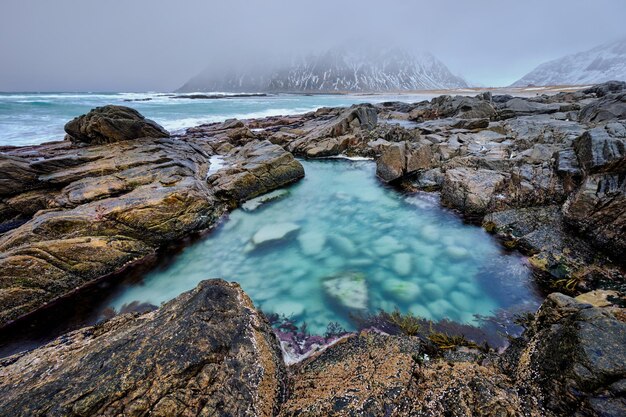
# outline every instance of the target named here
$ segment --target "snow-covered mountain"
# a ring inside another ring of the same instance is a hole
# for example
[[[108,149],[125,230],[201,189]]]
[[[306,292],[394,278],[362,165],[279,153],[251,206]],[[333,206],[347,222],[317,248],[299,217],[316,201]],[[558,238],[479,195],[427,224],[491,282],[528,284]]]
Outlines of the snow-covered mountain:
[[[431,54],[425,53],[417,55],[396,49],[361,50],[344,48],[334,48],[325,53],[294,60],[289,64],[267,70],[251,69],[232,71],[225,73],[209,68],[190,80],[178,90],[183,92],[198,91],[262,92],[367,92],[459,88],[467,87],[467,83],[461,78],[452,74],[446,66]]]
[[[607,43],[586,51],[570,55],[542,64],[519,80],[511,85],[519,87],[530,85],[539,85],[537,86],[571,84],[575,85],[600,83],[612,80],[626,80],[626,38],[618,41]]]

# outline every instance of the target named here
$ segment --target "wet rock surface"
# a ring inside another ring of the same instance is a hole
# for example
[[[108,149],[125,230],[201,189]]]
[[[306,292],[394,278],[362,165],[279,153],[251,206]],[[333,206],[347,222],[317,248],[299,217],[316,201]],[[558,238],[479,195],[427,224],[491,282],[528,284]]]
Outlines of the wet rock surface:
[[[117,131],[99,130],[99,135],[111,134],[111,143],[79,147],[67,141],[13,149],[0,155],[0,224],[4,230],[0,237],[0,326],[31,312],[58,298],[140,261],[164,246],[209,227],[227,210],[246,200],[293,182],[305,176],[303,168],[287,151],[266,141],[253,140],[235,150],[225,163],[229,166],[213,175],[207,183],[213,150],[206,139],[182,138],[134,138],[134,131],[121,129]],[[91,119],[111,114],[98,108],[82,119],[78,118],[74,122],[101,126]],[[114,116],[126,108],[114,108]]]
[[[88,113],[72,120],[65,125],[65,130],[71,142],[92,145],[109,143],[140,138],[155,138],[170,137],[169,132],[155,122],[144,117],[134,109],[122,106],[109,105],[93,109]]]
[[[117,317],[101,325],[85,328],[66,335],[34,351],[3,359],[0,363],[0,414],[8,416],[59,416],[72,415],[99,416],[122,415],[183,416],[209,415],[275,416],[285,395],[285,368],[276,338],[264,316],[256,311],[251,301],[237,284],[216,280],[202,281],[196,289],[183,294],[155,311],[141,315],[128,314]]]
[[[515,373],[520,387],[527,387],[544,403],[545,407],[560,415],[587,416],[618,416],[626,413],[626,360],[624,347],[626,343],[626,324],[623,308],[613,306],[597,307],[555,292],[550,295],[539,310],[524,337],[526,344],[520,354]]]

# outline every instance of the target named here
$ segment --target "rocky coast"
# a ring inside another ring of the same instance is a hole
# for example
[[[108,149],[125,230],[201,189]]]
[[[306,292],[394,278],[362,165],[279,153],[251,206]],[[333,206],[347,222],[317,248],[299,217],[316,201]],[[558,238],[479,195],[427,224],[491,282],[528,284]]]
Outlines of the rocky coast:
[[[484,93],[474,96],[442,96],[415,104],[392,102],[323,109],[301,115],[229,121],[190,128],[184,134],[172,135],[132,109],[116,106],[100,107],[66,124],[67,139],[35,146],[0,148],[0,326],[19,326],[23,318],[67,296],[79,297],[84,288],[147,259],[165,245],[211,228],[224,213],[250,200],[303,178],[306,172],[296,158],[373,157],[380,180],[405,192],[420,190],[440,193],[442,203],[498,237],[504,247],[529,255],[538,284],[548,296],[537,313],[524,319],[525,332],[502,352],[480,347],[457,334],[416,336],[404,322],[396,321],[397,333],[372,328],[333,339],[333,344],[288,367],[282,359],[281,343],[268,322],[237,284],[212,279],[151,312],[124,314],[94,326],[70,332],[41,347],[0,360],[0,415],[160,415],[164,416],[239,415],[618,416],[626,414],[626,316],[624,312],[626,230],[626,82],[610,82],[580,91],[524,98]]]

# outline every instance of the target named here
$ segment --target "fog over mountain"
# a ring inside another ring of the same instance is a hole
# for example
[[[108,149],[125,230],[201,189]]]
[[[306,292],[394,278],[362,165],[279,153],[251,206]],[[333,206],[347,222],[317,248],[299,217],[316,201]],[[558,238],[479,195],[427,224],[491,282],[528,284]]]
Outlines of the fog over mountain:
[[[343,91],[358,92],[439,89],[467,87],[467,83],[460,77],[453,75],[447,67],[430,53],[413,54],[399,49],[367,48],[357,45],[335,47],[321,54],[312,54],[264,69],[252,68],[224,71],[210,66],[182,86],[179,91],[282,92],[338,92]]]
[[[284,63],[285,57],[319,55],[341,44],[380,44],[387,50],[399,48],[410,53],[429,51],[448,67],[451,73],[486,86],[509,85],[542,63],[565,55],[579,52],[626,35],[623,19],[626,14],[626,3],[622,0],[551,0],[537,0],[411,1],[391,0],[383,4],[372,0],[317,1],[275,0],[269,2],[188,0],[183,3],[159,0],[88,2],[81,0],[3,0],[0,4],[0,91],[173,91],[207,67],[228,67],[240,69],[268,68],[268,64]]]
[[[614,80],[626,80],[626,38],[614,42],[606,43],[586,51],[566,56],[544,63],[514,83],[513,86],[575,84],[594,84]]]

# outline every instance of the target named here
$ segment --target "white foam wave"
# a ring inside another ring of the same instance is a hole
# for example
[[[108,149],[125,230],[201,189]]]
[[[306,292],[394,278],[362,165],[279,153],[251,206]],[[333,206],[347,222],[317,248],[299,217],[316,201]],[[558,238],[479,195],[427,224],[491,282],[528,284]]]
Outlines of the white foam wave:
[[[211,123],[222,122],[228,119],[248,119],[261,118],[275,116],[299,114],[317,110],[319,106],[314,107],[298,107],[289,109],[287,108],[272,108],[261,111],[245,113],[238,113],[211,115],[169,120],[156,120],[165,128],[173,132],[178,132],[187,128],[203,124]]]

